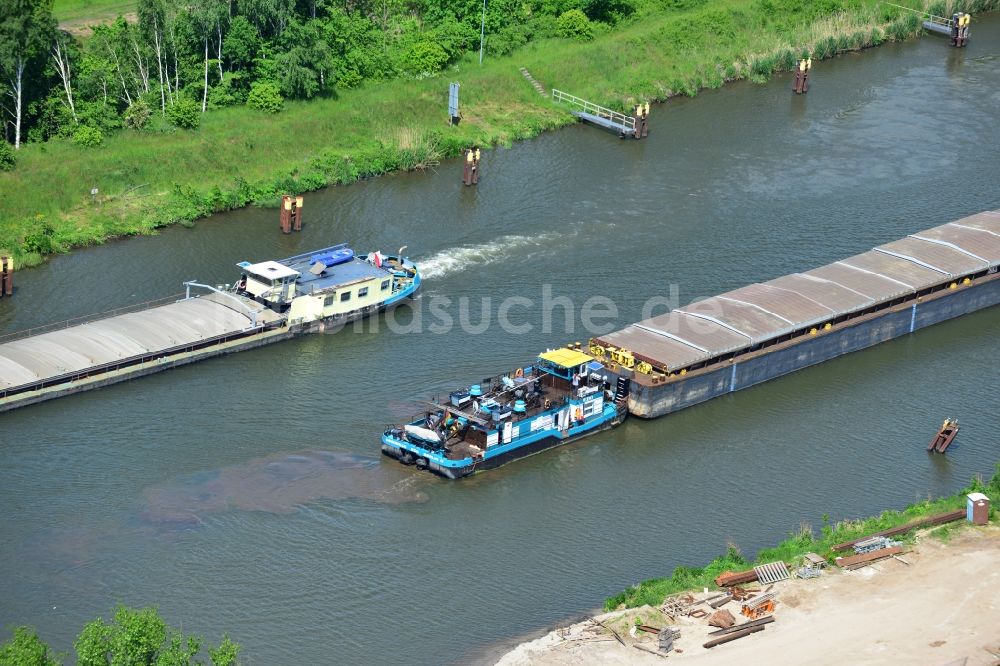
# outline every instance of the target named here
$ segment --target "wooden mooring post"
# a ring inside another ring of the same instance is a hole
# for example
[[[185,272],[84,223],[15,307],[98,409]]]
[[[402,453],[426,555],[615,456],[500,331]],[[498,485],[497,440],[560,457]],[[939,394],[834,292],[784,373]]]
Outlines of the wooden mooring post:
[[[797,94],[803,94],[808,92],[809,76],[811,69],[811,58],[807,58],[799,61],[798,66],[796,69],[793,81],[793,91]]]
[[[280,227],[282,232],[286,234],[291,233],[291,231],[300,231],[302,228],[302,219],[301,210],[303,203],[303,197],[299,196],[283,195],[280,216]]]
[[[2,256],[0,259],[0,297],[5,296],[13,296],[12,276],[13,272],[13,260],[7,256]]]
[[[464,151],[463,181],[464,185],[469,186],[478,184],[479,174],[480,151],[479,148],[469,148]]]

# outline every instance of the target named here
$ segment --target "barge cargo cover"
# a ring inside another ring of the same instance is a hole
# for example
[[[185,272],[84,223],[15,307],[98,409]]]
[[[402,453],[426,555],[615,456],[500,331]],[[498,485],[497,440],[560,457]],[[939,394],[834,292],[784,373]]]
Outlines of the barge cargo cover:
[[[632,414],[650,419],[913,331],[1000,302],[1000,211],[981,213],[914,234],[829,265],[742,288],[699,301],[591,340],[591,352],[617,374],[633,379],[628,408]]]
[[[283,330],[276,327],[282,317],[255,302],[218,292],[149,308],[13,339],[0,344],[0,411],[128,379],[217,354],[263,344]]]

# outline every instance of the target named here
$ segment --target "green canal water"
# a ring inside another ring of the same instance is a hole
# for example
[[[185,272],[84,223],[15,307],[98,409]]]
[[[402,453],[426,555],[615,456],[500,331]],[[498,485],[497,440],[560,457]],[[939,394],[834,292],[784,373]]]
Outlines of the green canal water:
[[[68,650],[81,625],[119,603],[157,606],[170,623],[217,638],[228,631],[252,664],[443,664],[490,660],[519,638],[591,610],[634,581],[705,562],[732,540],[751,553],[807,522],[865,515],[955,490],[1000,459],[997,378],[1000,308],[981,312],[649,423],[633,419],[618,429],[459,483],[442,481],[378,456],[382,426],[408,414],[407,401],[514,367],[548,345],[587,338],[579,310],[594,295],[612,299],[618,327],[639,318],[647,297],[676,293],[682,302],[819,265],[983,209],[1000,209],[1000,19],[978,21],[967,50],[953,50],[938,36],[816,64],[809,96],[794,97],[787,77],[763,86],[740,84],[654,108],[650,139],[631,143],[582,125],[484,155],[479,188],[462,188],[459,163],[307,195],[303,233],[280,236],[276,211],[245,210],[142,238],[79,251],[17,275],[17,298],[0,302],[0,326],[4,332],[169,295],[186,279],[232,282],[237,261],[275,258],[345,240],[358,249],[394,250],[404,244],[426,272],[425,289],[414,310],[400,311],[396,328],[311,336],[0,415],[0,624],[31,623],[59,650]],[[927,456],[926,442],[948,415],[964,425],[948,456]],[[452,330],[433,332],[427,306],[451,298]],[[542,326],[544,295],[574,307],[572,332],[561,308],[549,330]],[[486,297],[493,320],[481,333],[458,326],[462,297],[470,303],[469,323],[478,324]],[[514,335],[495,322],[504,299],[517,296],[507,322],[534,326]]]

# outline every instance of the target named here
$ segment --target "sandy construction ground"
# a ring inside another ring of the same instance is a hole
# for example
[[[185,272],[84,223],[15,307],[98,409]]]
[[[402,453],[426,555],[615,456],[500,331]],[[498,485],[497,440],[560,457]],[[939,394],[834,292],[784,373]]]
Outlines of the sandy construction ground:
[[[948,543],[926,537],[901,558],[910,564],[890,559],[853,572],[830,571],[815,579],[782,581],[771,590],[777,594],[776,620],[763,631],[708,650],[702,647],[715,627],[707,627],[705,619],[677,618],[671,623],[658,609],[646,608],[596,616],[603,624],[617,630],[627,644],[623,646],[608,631],[590,620],[556,630],[539,639],[522,644],[499,659],[498,666],[522,666],[688,664],[695,666],[742,664],[916,664],[934,666],[955,664],[1000,666],[1000,526],[969,528],[955,532]],[[628,635],[636,613],[648,624],[658,627],[669,623],[680,628],[681,635],[668,657],[651,654],[631,645],[656,648],[653,634]],[[742,621],[736,601],[724,606]]]

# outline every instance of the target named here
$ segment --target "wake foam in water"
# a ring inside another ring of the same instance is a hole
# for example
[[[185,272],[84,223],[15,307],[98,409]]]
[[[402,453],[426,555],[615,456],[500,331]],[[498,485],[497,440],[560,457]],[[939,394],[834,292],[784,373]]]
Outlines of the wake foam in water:
[[[474,267],[480,267],[501,262],[515,255],[515,253],[522,254],[534,247],[542,248],[547,246],[560,235],[552,233],[544,233],[533,236],[506,235],[489,242],[475,245],[455,247],[437,253],[425,259],[416,262],[423,278],[438,278]]]

